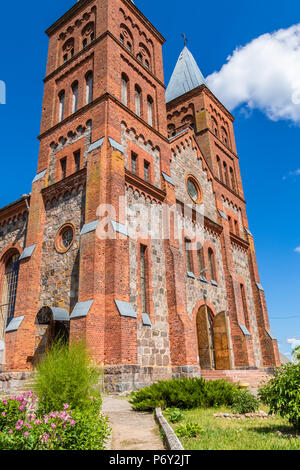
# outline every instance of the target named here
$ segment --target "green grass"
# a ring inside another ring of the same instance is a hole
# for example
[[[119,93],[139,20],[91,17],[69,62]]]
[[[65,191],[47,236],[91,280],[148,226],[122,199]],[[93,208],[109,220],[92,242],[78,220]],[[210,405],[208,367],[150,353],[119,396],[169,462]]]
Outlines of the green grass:
[[[176,426],[189,422],[199,424],[202,430],[198,438],[180,438],[185,450],[300,450],[300,437],[296,436],[294,431],[287,421],[279,417],[274,418],[256,419],[247,418],[244,420],[219,418],[215,418],[214,414],[218,412],[232,412],[227,408],[214,409],[201,409],[187,410],[183,412],[184,416],[183,420],[179,423],[171,425],[176,431]],[[282,434],[281,436],[276,434],[279,430]],[[287,437],[292,434],[294,437]]]

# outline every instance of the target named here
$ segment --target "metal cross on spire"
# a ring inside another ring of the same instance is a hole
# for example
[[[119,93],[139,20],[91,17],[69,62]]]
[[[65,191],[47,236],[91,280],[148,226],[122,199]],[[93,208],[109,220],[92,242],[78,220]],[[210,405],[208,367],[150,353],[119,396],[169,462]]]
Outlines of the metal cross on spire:
[[[187,37],[185,33],[182,33],[182,36],[184,40],[184,46],[186,46],[188,41]]]

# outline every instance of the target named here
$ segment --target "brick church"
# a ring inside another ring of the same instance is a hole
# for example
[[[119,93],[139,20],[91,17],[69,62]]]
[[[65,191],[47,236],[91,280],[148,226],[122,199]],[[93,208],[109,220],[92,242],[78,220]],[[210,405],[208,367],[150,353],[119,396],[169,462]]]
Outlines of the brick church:
[[[210,90],[192,54],[186,46],[181,53],[167,89],[164,84],[162,49],[165,39],[130,0],[80,0],[48,29],[49,47],[42,112],[38,166],[31,192],[0,210],[0,359],[2,371],[31,371],[58,335],[69,342],[84,337],[97,364],[105,367],[106,388],[113,390],[131,389],[161,379],[189,376],[242,376],[244,372],[260,373],[280,364],[277,342],[270,329],[264,290],[260,281],[252,235],[249,228],[233,128],[234,118]]]

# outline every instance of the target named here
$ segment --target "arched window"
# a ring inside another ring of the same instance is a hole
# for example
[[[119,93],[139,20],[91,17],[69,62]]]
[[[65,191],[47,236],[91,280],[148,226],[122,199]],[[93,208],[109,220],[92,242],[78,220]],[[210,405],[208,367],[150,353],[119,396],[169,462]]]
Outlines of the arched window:
[[[141,90],[139,86],[137,84],[135,87],[135,111],[138,117],[139,116],[140,118],[141,114]]]
[[[224,173],[225,183],[228,187],[229,185],[228,169],[228,168],[226,163],[224,161],[223,165],[224,169]]]
[[[218,173],[219,180],[222,181],[223,181],[222,168],[221,161],[218,155],[217,157]]]
[[[149,95],[147,98],[147,110],[148,124],[151,126],[153,126],[153,100]]]
[[[197,245],[197,256],[199,273],[200,277],[202,277],[203,278],[205,274],[204,270],[205,270],[203,255],[203,248],[201,244],[199,242]]]
[[[82,43],[83,49],[87,47],[89,43],[93,42],[95,38],[95,29],[94,22],[90,22],[83,28],[82,33]]]
[[[62,48],[63,60],[63,62],[67,62],[68,60],[74,56],[74,38],[69,38],[64,44]]]
[[[78,81],[77,81],[73,83],[72,88],[72,113],[75,113],[77,111],[78,107]]]
[[[211,121],[212,129],[214,134],[218,137],[219,137],[218,124],[215,118],[213,117],[212,116]]]
[[[192,247],[191,240],[187,238],[185,240],[185,248],[186,262],[186,266],[187,272],[193,272],[193,268],[192,251]]]
[[[231,186],[234,191],[236,191],[235,177],[233,168],[231,166],[230,168],[230,174]]]
[[[92,102],[93,98],[93,74],[92,72],[88,72],[86,76],[86,104],[90,104]]]
[[[121,44],[125,45],[124,44],[124,38],[123,34],[120,34],[120,40]]]
[[[215,281],[216,283],[216,275],[215,262],[215,258],[213,250],[210,247],[208,250],[208,254],[209,270],[211,281]]]
[[[2,328],[4,329],[10,322],[14,316],[17,288],[19,269],[19,254],[15,254],[10,257],[6,263],[5,268],[5,272],[2,293],[1,309],[2,317]]]
[[[61,91],[59,94],[59,122],[63,121],[64,117],[65,105],[65,91]]]
[[[221,139],[223,143],[227,146],[228,146],[228,136],[227,132],[223,126],[221,129]]]
[[[128,106],[128,90],[129,80],[127,76],[123,73],[122,75],[121,84],[121,101],[123,105]]]
[[[137,54],[137,58],[139,61],[140,62],[141,62],[142,64],[143,60],[142,54],[138,53],[140,54]]]
[[[132,46],[130,42],[128,41],[126,46],[128,50],[128,51],[132,52]]]
[[[145,59],[145,67],[148,69],[150,69],[150,64],[148,60],[149,59]]]

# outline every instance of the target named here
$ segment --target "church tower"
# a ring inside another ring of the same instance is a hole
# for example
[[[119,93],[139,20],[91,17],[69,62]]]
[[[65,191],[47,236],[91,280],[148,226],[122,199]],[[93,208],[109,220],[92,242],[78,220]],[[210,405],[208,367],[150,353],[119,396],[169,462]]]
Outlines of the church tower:
[[[217,371],[227,377],[250,369],[259,374],[279,363],[277,343],[270,330],[263,288],[259,278],[252,235],[249,230],[233,129],[233,117],[210,91],[190,51],[185,47],[180,56],[167,90],[164,84],[162,52],[163,37],[131,0],[80,0],[48,29],[49,47],[42,112],[38,166],[31,194],[0,210],[0,222],[4,227],[0,241],[0,286],[7,306],[5,338],[5,370],[10,371],[31,371],[58,336],[70,342],[84,337],[97,365],[105,367],[106,389],[123,391],[173,377],[213,376]],[[200,216],[204,239],[195,246],[190,236]],[[179,236],[175,236],[175,228],[178,219],[185,221],[189,231],[180,226]],[[17,221],[12,230],[4,228],[14,217]]]

